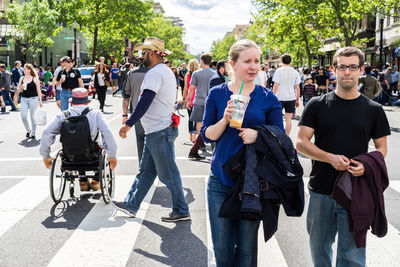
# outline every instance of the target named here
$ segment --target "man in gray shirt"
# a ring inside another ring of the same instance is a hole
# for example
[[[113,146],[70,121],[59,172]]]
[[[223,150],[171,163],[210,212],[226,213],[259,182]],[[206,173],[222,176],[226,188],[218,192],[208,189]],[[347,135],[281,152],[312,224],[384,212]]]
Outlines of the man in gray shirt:
[[[6,67],[3,63],[2,65],[1,63],[0,68],[1,75],[0,80],[0,88],[3,99],[6,104],[8,102],[12,108],[11,111],[17,111],[17,109],[12,99],[11,98],[10,93],[11,81],[10,74],[7,72]]]
[[[191,78],[187,102],[187,108],[191,109],[190,105],[191,101],[190,96],[192,96],[195,89],[195,93],[193,105],[193,110],[189,120],[196,122],[196,129],[198,133],[199,133],[202,123],[203,118],[205,101],[208,95],[209,89],[209,83],[211,79],[215,74],[215,71],[211,70],[208,66],[211,64],[212,58],[210,54],[206,53],[206,54],[201,55],[201,63],[200,65],[201,69],[194,72]],[[197,159],[195,160],[205,159],[205,157],[199,155],[198,150],[205,145],[200,135],[198,135],[191,149],[188,157],[191,159]]]
[[[149,68],[146,68],[142,63],[142,59],[138,59],[141,63],[139,67],[128,72],[126,79],[125,85],[123,87],[123,107],[122,124],[124,125],[128,118],[128,111],[129,103],[131,103],[130,110],[131,114],[135,108],[139,98],[141,90],[141,86],[143,82],[145,74],[148,72]],[[145,133],[140,121],[140,120],[135,123],[135,130],[137,146],[139,162],[139,166],[142,158],[143,151],[144,145]]]

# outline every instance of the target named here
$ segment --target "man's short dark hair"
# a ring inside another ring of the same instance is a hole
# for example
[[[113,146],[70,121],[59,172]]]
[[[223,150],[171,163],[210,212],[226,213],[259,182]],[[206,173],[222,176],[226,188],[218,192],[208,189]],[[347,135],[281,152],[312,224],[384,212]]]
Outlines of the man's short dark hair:
[[[365,68],[365,72],[367,75],[371,73],[372,69],[373,68],[369,65],[366,65]]]
[[[354,56],[358,56],[359,60],[359,64],[358,64],[360,67],[364,65],[365,59],[364,53],[359,49],[355,47],[345,47],[340,49],[335,53],[335,54],[333,58],[333,65],[336,66],[337,66],[337,58],[341,56],[347,57]]]
[[[287,53],[286,53],[282,55],[282,63],[287,65],[291,63],[291,56]]]
[[[216,65],[216,69],[218,70],[222,67],[226,68],[225,67],[226,61],[225,60],[222,60],[218,61]]]
[[[207,53],[203,54],[202,54],[200,58],[203,62],[206,65],[210,65],[212,60],[212,58],[211,54]]]
[[[218,61],[216,60],[212,60],[210,66],[210,67],[217,68],[218,70],[217,65]]]

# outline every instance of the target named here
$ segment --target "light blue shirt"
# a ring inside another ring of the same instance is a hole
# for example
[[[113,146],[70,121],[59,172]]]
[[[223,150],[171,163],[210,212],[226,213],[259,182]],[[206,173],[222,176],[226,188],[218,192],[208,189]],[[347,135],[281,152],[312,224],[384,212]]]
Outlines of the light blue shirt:
[[[400,79],[400,73],[397,71],[392,70],[391,77],[392,83],[398,82]]]
[[[97,110],[92,110],[85,116],[87,116],[91,133],[91,137],[93,141],[96,136],[98,131],[100,132],[102,143],[103,148],[110,158],[116,158],[117,145],[112,133],[107,123],[104,118],[102,113]],[[56,141],[56,136],[60,134],[61,124],[64,120],[66,115],[62,112],[57,114],[55,118],[47,127],[44,131],[42,135],[40,147],[39,151],[43,158],[43,159],[50,158],[51,149],[51,145]],[[71,116],[78,116],[89,106],[85,105],[72,105],[69,110]]]

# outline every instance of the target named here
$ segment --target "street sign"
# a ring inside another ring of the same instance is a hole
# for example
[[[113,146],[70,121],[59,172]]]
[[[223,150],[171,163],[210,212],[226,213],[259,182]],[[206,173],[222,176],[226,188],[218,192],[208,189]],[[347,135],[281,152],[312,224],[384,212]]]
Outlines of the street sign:
[[[64,40],[74,40],[74,37],[72,36],[73,37],[69,36],[64,36]]]

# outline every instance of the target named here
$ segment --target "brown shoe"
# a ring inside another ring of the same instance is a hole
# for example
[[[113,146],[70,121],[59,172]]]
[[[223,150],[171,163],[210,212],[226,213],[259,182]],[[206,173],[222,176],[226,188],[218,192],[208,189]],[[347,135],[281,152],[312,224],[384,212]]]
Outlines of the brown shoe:
[[[99,181],[93,180],[92,180],[90,184],[91,189],[94,191],[98,191],[100,189],[100,185]]]
[[[89,191],[89,186],[87,182],[80,182],[80,191]]]

